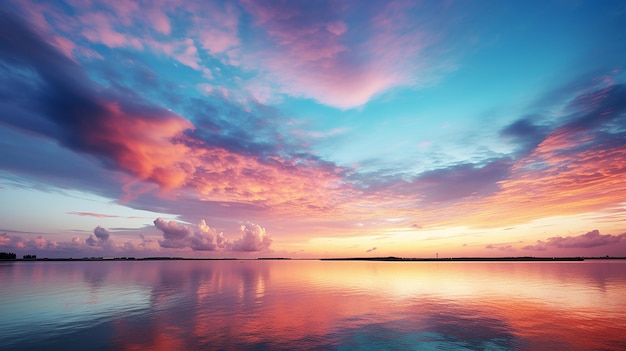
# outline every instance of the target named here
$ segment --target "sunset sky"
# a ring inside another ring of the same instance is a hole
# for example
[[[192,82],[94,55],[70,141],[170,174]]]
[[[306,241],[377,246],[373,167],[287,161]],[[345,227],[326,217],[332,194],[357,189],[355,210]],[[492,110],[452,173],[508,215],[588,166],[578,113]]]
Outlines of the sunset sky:
[[[626,1],[252,1],[12,1],[0,1],[0,251],[49,257],[119,256],[268,257],[397,256],[406,257],[493,256],[626,256]]]

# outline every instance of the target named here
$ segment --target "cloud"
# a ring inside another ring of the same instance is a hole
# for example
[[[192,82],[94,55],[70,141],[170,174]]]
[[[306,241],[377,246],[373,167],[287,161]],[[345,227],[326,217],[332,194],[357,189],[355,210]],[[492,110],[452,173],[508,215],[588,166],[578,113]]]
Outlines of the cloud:
[[[24,69],[32,70],[35,78],[16,94],[12,105],[2,105],[3,112],[0,117],[8,125],[20,131],[55,140],[64,147],[75,152],[96,157],[106,168],[121,171],[133,177],[124,179],[125,202],[152,188],[143,185],[135,187],[141,181],[156,184],[163,193],[179,189],[188,189],[214,201],[254,203],[261,208],[290,206],[294,201],[302,203],[302,208],[313,210],[326,207],[333,198],[325,192],[340,182],[342,169],[304,152],[301,147],[284,147],[282,134],[266,132],[272,129],[265,127],[246,129],[242,121],[213,115],[209,121],[199,119],[201,123],[213,124],[218,130],[205,129],[201,132],[188,120],[144,99],[135,92],[117,86],[105,87],[90,80],[80,66],[61,53],[41,36],[13,16],[3,14],[1,28],[7,35],[0,38],[0,56],[7,64],[2,79],[21,81],[18,77]],[[239,109],[240,116],[258,124],[261,120]],[[20,103],[26,97],[37,104]]]
[[[91,235],[84,241],[90,246],[103,246],[105,245],[110,246],[113,244],[112,240],[109,240],[110,235],[109,231],[105,228],[98,225],[93,231],[95,237]]]
[[[110,235],[109,231],[106,229],[100,226],[97,226],[94,230],[94,234],[99,240],[104,241],[108,240]]]
[[[163,232],[164,240],[158,242],[162,247],[173,248],[180,248],[188,246],[187,240],[193,233],[193,229],[188,226],[180,224],[174,221],[166,221],[159,217],[154,221],[154,225]]]
[[[511,244],[489,244],[484,247],[487,249],[496,249],[502,251],[515,251],[515,250]],[[465,243],[464,246],[466,246]]]
[[[84,217],[108,218],[125,218],[132,219],[143,218],[145,217],[131,216],[126,216],[114,215],[97,213],[89,212],[81,212],[71,211],[65,213],[68,214]]]
[[[242,251],[246,252],[257,251],[264,251],[268,250],[272,242],[271,238],[264,228],[257,224],[246,222],[240,226],[241,236],[230,245],[230,250],[235,251]]]
[[[459,199],[469,197],[479,197],[489,195],[495,192],[499,189],[498,182],[506,178],[509,174],[512,163],[508,158],[504,158],[490,161],[483,165],[477,165],[469,163],[460,164],[445,168],[424,172],[417,176],[412,181],[410,187],[415,187],[416,192],[430,202],[441,202]]]
[[[557,236],[548,238],[546,241],[538,240],[535,245],[524,246],[523,249],[528,250],[544,251],[550,248],[566,248],[564,249],[581,248],[586,249],[596,247],[616,244],[621,242],[626,239],[626,233],[618,235],[613,235],[609,234],[601,235],[597,229],[578,236],[569,236],[565,237]]]
[[[55,33],[55,44],[69,59],[77,55],[103,57],[93,50],[102,44],[110,49],[137,52],[149,51],[167,57],[198,72],[206,73],[217,62],[229,68],[236,68],[254,79],[244,81],[238,90],[250,92],[253,97],[264,97],[284,94],[313,99],[325,104],[342,108],[352,108],[365,104],[372,98],[398,86],[419,87],[434,81],[440,72],[448,70],[451,65],[430,58],[440,56],[433,48],[450,29],[446,20],[452,6],[408,1],[352,3],[323,0],[314,3],[265,1],[217,2],[196,1],[174,2],[130,2],[122,5],[116,2],[96,0],[87,4],[73,2],[68,4],[47,3],[43,4],[17,0],[13,5],[45,32]]]
[[[117,218],[121,216],[114,215],[102,214],[98,213],[84,212],[76,212],[72,211],[70,212],[66,212],[66,214],[70,214],[80,216],[86,216],[100,218]]]
[[[196,251],[240,251],[244,252],[263,251],[267,251],[272,243],[272,239],[263,227],[253,223],[247,222],[241,225],[240,229],[241,233],[240,237],[233,241],[227,240],[222,232],[218,233],[216,229],[210,227],[206,224],[205,220],[201,220],[198,225],[192,226],[181,224],[175,221],[166,221],[159,217],[154,222],[155,226],[162,231],[164,240],[159,240],[160,246],[164,248],[175,248],[180,249],[187,248]]]
[[[188,9],[192,15],[193,31],[198,35],[198,39],[201,44],[202,48],[212,55],[222,55],[226,57],[229,64],[237,65],[238,61],[238,55],[232,50],[240,47],[239,31],[238,33],[240,11],[234,4],[226,2],[222,4],[215,2],[201,2],[201,4],[190,4]]]
[[[0,249],[14,251],[20,255],[29,254],[35,254],[39,257],[60,258],[66,258],[70,257],[79,258],[87,256],[133,256],[144,257],[160,255],[161,251],[154,245],[150,244],[152,239],[146,238],[143,234],[140,236],[141,240],[138,244],[128,241],[119,245],[114,242],[110,235],[109,231],[99,226],[94,229],[94,233],[84,240],[80,237],[73,237],[67,241],[59,241],[46,239],[47,234],[39,235],[33,239],[26,237],[4,233],[0,234]]]
[[[243,7],[253,19],[256,34],[254,40],[264,44],[248,56],[255,62],[246,62],[266,73],[269,82],[283,93],[313,99],[325,104],[341,108],[352,108],[366,104],[372,98],[394,87],[401,86],[419,86],[432,79],[433,72],[438,70],[436,62],[430,62],[432,71],[424,69],[428,56],[423,54],[425,48],[431,46],[435,37],[441,36],[444,30],[439,26],[435,35],[424,29],[426,21],[410,19],[407,13],[419,13],[423,9],[413,3],[402,1],[390,3],[371,2],[355,4],[318,1],[314,5],[303,2],[243,1]],[[428,6],[429,16],[435,17],[443,13],[443,7]]]
[[[376,248],[378,247],[373,247],[365,251],[368,252],[366,253],[372,252],[378,249]]]
[[[126,33],[121,33],[113,29],[113,24],[117,18],[114,14],[108,14],[91,12],[81,15],[79,18],[80,22],[84,25],[84,29],[82,31],[82,35],[89,40],[95,43],[101,43],[111,48],[130,47],[137,49],[142,49],[143,47],[140,39]]]
[[[484,164],[464,163],[451,165],[447,167],[426,171],[416,175],[403,173],[391,175],[387,175],[383,172],[377,173],[353,173],[348,178],[355,187],[364,193],[368,197],[381,200],[399,201],[404,200],[412,202],[415,207],[418,203],[423,206],[447,202],[457,202],[463,200],[482,198],[496,193],[499,189],[499,182],[508,177],[513,162],[508,158],[504,158],[488,160]]]
[[[501,179],[491,178],[494,183],[485,182],[485,189],[495,190],[486,196],[471,202],[459,203],[448,212],[452,214],[445,223],[462,223],[473,226],[488,227],[509,226],[513,224],[523,223],[539,218],[577,214],[602,210],[620,204],[626,196],[626,103],[626,85],[613,83],[611,79],[600,77],[589,81],[584,86],[579,84],[568,94],[561,92],[559,96],[564,100],[552,101],[553,105],[563,109],[558,111],[560,117],[549,122],[543,117],[536,124],[530,121],[516,122],[503,130],[500,134],[532,139],[528,144],[518,141],[526,151],[517,153],[517,158],[509,161],[509,170],[502,169]],[[463,185],[455,185],[462,187],[458,194],[463,194]],[[444,187],[442,192],[439,196],[447,193]]]
[[[226,241],[222,233],[217,231],[213,228],[207,226],[205,221],[201,220],[199,224],[194,228],[190,226],[178,223],[174,221],[166,221],[159,217],[154,222],[155,226],[162,231],[164,240],[159,240],[159,245],[164,248],[189,248],[196,251],[214,251],[225,247]]]
[[[0,52],[2,58],[11,60],[15,64],[35,69],[45,87],[40,93],[34,92],[32,98],[40,102],[36,110],[24,111],[31,117],[18,125],[13,121],[16,126],[45,135],[53,136],[64,146],[79,152],[85,152],[99,156],[108,161],[114,161],[120,168],[167,187],[181,185],[181,171],[177,170],[179,163],[173,160],[170,155],[181,156],[182,148],[172,144],[171,139],[184,130],[192,127],[190,122],[163,109],[149,104],[137,96],[125,97],[114,91],[103,89],[91,83],[82,70],[49,45],[40,37],[9,16],[4,16],[3,31],[8,32],[15,45],[6,40],[0,40]],[[41,125],[39,115],[46,119]]]
[[[56,250],[61,246],[55,241],[50,241],[46,239],[41,235],[38,236],[34,239],[26,239],[22,237],[6,233],[2,233],[0,236],[0,246],[10,250],[18,250],[24,252],[29,251],[33,251],[38,252],[42,250]]]
[[[500,135],[506,140],[519,144],[521,153],[525,155],[534,149],[537,145],[543,141],[547,133],[545,126],[536,125],[533,116],[527,116],[517,120],[500,131]]]

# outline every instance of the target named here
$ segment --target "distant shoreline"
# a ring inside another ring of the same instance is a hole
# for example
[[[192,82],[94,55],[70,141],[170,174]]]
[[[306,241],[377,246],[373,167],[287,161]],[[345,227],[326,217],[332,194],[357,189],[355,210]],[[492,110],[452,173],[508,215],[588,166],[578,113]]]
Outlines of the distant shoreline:
[[[347,257],[343,258],[339,257],[335,258],[292,258],[274,257],[268,258],[264,257],[258,258],[195,258],[173,257],[147,257],[143,258],[127,257],[119,257],[111,258],[105,257],[61,258],[32,258],[0,259],[0,262],[50,262],[67,261],[71,262],[76,261],[167,261],[176,260],[199,261],[251,261],[264,260],[268,261],[281,260],[308,261],[364,261],[387,262],[536,262],[563,262],[574,261],[597,260],[626,260],[626,257],[611,257],[607,256],[599,257],[533,257],[529,256],[517,257],[461,257],[439,258],[409,258],[389,256],[390,257]]]
[[[411,262],[461,262],[489,262],[494,261],[498,262],[513,261],[583,261],[587,259],[622,259],[620,258],[596,258],[574,257],[492,257],[461,257],[439,258],[410,258],[388,257],[375,257],[373,258],[323,258],[322,261],[388,261]]]

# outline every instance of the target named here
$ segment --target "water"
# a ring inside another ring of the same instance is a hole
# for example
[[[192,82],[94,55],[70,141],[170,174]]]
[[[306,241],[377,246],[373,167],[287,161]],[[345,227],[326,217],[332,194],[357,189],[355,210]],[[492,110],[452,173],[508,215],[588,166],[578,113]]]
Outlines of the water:
[[[626,261],[545,262],[365,262],[293,261],[109,261],[85,262],[0,262],[0,350],[413,350],[626,350]]]

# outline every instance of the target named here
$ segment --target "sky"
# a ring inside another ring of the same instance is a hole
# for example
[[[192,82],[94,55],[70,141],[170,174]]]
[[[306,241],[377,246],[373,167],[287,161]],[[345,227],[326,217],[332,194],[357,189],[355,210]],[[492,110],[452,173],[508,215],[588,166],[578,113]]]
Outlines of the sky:
[[[49,257],[288,257],[299,258],[391,256],[406,257],[513,256],[626,256],[626,3],[622,1],[549,0],[545,1],[252,1],[103,1],[95,0],[49,1],[5,0],[0,5],[0,251]]]

